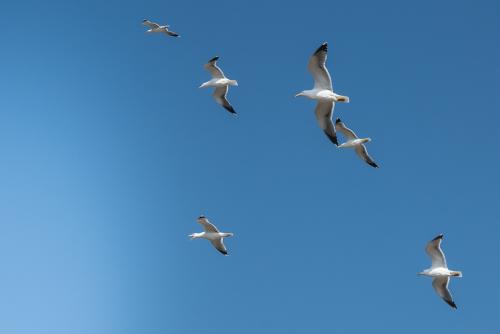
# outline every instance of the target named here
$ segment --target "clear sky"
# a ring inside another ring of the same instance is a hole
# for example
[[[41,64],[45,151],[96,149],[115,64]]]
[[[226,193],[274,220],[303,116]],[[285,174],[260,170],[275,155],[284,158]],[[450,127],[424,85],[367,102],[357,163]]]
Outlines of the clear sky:
[[[430,329],[456,333],[500,333],[499,315],[500,153],[498,146],[500,51],[499,1],[130,1],[5,1],[0,5],[0,93],[0,332],[8,334],[267,333],[417,333]],[[376,170],[361,162],[353,151],[336,149],[321,132],[314,117],[314,101],[292,96],[313,84],[306,67],[309,56],[324,40],[329,42],[328,66],[337,92],[351,97],[351,104],[336,105],[335,114],[360,135],[373,138],[367,147],[381,168]],[[430,279],[415,274],[430,265],[423,246],[438,233],[445,233],[443,244],[451,269],[462,270],[465,276],[450,283],[459,310],[453,311],[433,291]],[[234,118],[212,100],[211,91],[197,88],[210,77],[201,65],[217,54],[225,74],[240,83],[228,96],[240,116]],[[226,241],[231,256],[223,257],[205,240],[190,241],[186,235],[202,230],[195,220],[201,213],[234,237]],[[181,38],[145,34],[144,18],[171,25]]]

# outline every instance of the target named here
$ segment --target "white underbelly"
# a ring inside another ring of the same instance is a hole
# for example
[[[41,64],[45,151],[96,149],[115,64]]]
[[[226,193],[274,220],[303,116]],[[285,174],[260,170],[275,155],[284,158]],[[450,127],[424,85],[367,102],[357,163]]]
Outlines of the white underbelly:
[[[314,99],[321,101],[334,101],[334,95],[332,91],[328,90],[318,90],[320,91],[316,91]]]
[[[215,79],[214,82],[214,86],[216,87],[220,87],[227,86],[229,83],[229,79],[225,78],[220,78],[222,79]]]
[[[218,233],[205,233],[204,237],[209,240],[215,240],[220,239],[220,234]]]
[[[450,272],[448,269],[444,268],[436,268],[429,271],[428,275],[434,277],[450,276]]]

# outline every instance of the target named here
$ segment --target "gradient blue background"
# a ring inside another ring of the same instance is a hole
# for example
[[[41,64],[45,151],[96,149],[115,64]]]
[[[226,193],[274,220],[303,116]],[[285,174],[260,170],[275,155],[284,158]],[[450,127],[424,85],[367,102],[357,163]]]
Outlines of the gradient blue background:
[[[0,94],[0,333],[88,334],[93,333],[417,333],[427,330],[455,333],[499,333],[500,323],[498,315],[500,151],[498,147],[500,52],[499,1],[299,1],[92,1],[4,1],[0,7]],[[319,129],[314,116],[314,102],[292,95],[313,85],[306,67],[309,56],[324,40],[330,43],[328,64],[337,92],[350,96],[352,103],[338,105],[334,112],[360,135],[373,138],[368,148],[381,167],[378,171],[362,163],[352,151],[336,149]],[[430,265],[423,246],[438,233],[446,233],[443,245],[451,268],[464,271],[464,277],[450,283],[459,310],[453,311],[434,294],[430,280],[415,274]],[[233,118],[212,100],[210,91],[196,88],[210,77],[201,65],[217,54],[223,70],[241,84],[228,95],[239,115]],[[236,233],[227,243],[231,256],[222,257],[204,240],[188,241],[187,234],[201,230],[195,219],[203,213],[222,230]],[[144,34],[143,18],[169,24],[183,36],[179,39]]]

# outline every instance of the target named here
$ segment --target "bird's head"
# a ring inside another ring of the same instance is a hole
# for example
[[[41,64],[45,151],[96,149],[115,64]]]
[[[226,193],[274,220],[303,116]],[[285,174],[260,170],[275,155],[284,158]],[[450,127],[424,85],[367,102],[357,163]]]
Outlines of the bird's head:
[[[426,269],[416,274],[419,275],[420,276],[421,275],[425,275],[423,276],[427,275],[427,274],[429,270],[430,269]]]

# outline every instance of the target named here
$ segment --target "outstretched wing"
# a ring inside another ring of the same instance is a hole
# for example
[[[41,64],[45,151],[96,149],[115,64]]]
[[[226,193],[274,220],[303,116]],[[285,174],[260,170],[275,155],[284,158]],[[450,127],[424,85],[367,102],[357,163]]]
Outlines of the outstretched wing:
[[[448,304],[453,308],[456,309],[457,307],[453,299],[448,287],[450,278],[445,276],[443,277],[435,277],[432,282],[432,285],[435,290],[440,297]]]
[[[205,216],[200,216],[198,219],[198,223],[200,223],[203,227],[204,231],[208,233],[219,233],[218,229],[214,226],[216,225],[211,224]]]
[[[228,87],[229,86],[225,86],[221,87],[217,87],[214,91],[213,96],[216,102],[221,105],[228,111],[233,114],[237,114],[236,113],[234,109],[227,99]]]
[[[379,167],[373,159],[368,153],[366,146],[363,144],[359,145],[358,144],[355,148],[355,151],[361,159],[365,161],[366,163],[375,168],[377,168]]]
[[[345,137],[351,140],[353,139],[357,139],[358,138],[356,134],[342,122],[340,118],[337,118],[336,122],[335,123],[336,130],[341,132]]]
[[[328,47],[326,42],[319,47],[311,57],[308,64],[308,68],[312,75],[315,83],[314,88],[317,89],[322,89],[333,90],[332,85],[332,81],[329,73],[326,67],[326,63]]]
[[[168,30],[168,27],[165,32],[168,35],[174,37],[180,37],[179,34],[178,34],[175,32]]]
[[[332,122],[332,117],[334,105],[333,101],[319,101],[316,107],[315,112],[316,117],[319,125],[322,130],[323,130],[325,134],[334,144],[338,146],[338,142],[334,126]]]
[[[144,19],[143,22],[143,24],[153,29],[156,29],[160,27],[160,25],[154,22],[150,21],[146,19]]]
[[[204,65],[205,69],[207,69],[210,73],[213,78],[225,78],[225,76],[222,70],[217,66],[217,62],[219,58],[217,55],[216,57],[212,58],[208,63]]]
[[[438,268],[440,267],[447,268],[446,259],[444,254],[440,246],[443,238],[443,234],[440,234],[429,242],[426,247],[426,250],[427,254],[431,257],[432,263],[431,268]]]
[[[228,255],[228,253],[226,248],[223,242],[223,238],[219,238],[221,239],[211,240],[212,245],[220,252],[224,255]]]

